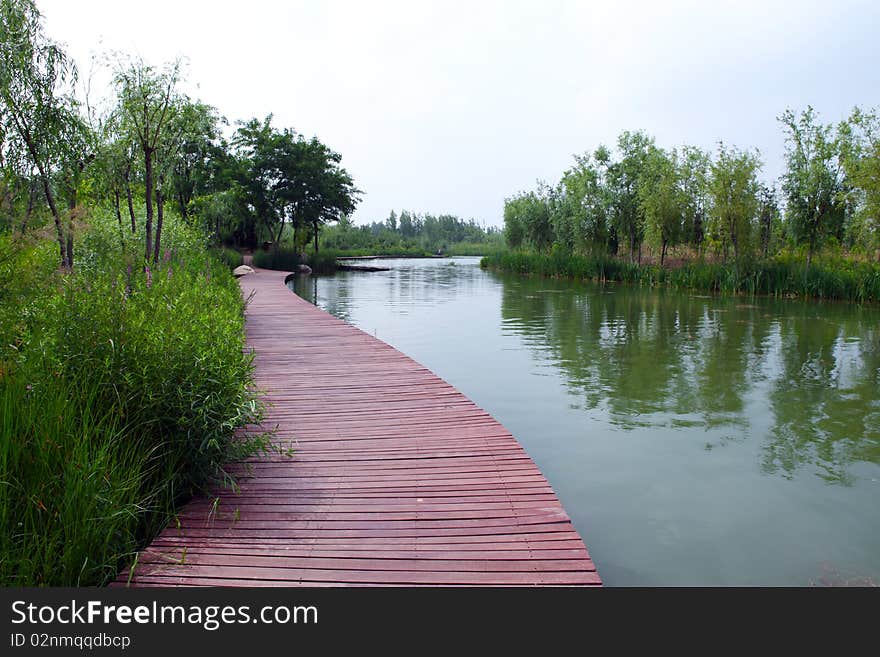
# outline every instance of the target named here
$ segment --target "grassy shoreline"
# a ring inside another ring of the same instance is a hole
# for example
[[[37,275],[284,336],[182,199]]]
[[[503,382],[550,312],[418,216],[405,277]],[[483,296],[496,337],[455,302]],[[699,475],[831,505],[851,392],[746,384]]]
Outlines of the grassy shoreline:
[[[662,268],[656,265],[640,265],[609,258],[598,258],[555,251],[548,253],[506,251],[484,257],[480,264],[485,269],[522,274],[603,282],[613,282],[755,296],[761,295],[791,298],[834,299],[861,303],[880,302],[880,265],[841,258],[817,258],[809,268],[802,258],[784,255],[758,262],[731,264],[700,262],[688,263],[676,268]]]
[[[245,341],[242,295],[226,261],[236,257],[209,249],[206,238],[175,217],[166,217],[165,252],[158,263],[143,264],[143,238],[120,233],[111,213],[96,211],[80,243],[77,268],[72,272],[56,271],[57,252],[50,242],[0,245],[6,257],[0,260],[0,494],[0,584],[7,586],[90,586],[107,584],[168,522],[183,503],[212,483],[233,483],[223,466],[267,447],[266,436],[245,440],[236,436],[239,428],[259,422],[262,410],[253,382],[253,362]]]

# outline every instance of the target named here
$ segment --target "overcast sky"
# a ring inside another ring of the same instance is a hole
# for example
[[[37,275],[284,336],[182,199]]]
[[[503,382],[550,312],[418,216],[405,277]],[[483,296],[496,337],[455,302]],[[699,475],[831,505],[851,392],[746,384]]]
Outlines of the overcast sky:
[[[548,1],[386,2],[167,0],[38,0],[49,36],[64,43],[85,72],[92,51],[124,50],[157,64],[185,55],[194,94],[232,120],[274,114],[276,126],[316,136],[343,155],[343,163],[366,194],[354,218],[359,222],[385,219],[391,209],[452,214],[500,225],[504,198],[543,179],[554,184],[576,154],[613,142],[622,129],[646,129],[663,147],[691,143],[710,149],[719,141],[762,150],[768,180],[781,173],[783,138],[775,118],[788,106],[798,110],[811,103],[828,122],[843,119],[853,106],[880,106],[880,1],[777,2],[772,0],[627,2]]]

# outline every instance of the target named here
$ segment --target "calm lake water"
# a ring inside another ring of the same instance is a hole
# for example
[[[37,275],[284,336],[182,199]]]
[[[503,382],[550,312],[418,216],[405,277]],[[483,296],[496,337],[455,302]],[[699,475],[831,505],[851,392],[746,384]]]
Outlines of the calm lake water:
[[[661,290],[524,278],[481,271],[478,258],[442,259],[369,261],[394,268],[389,272],[342,272],[326,277],[299,277],[288,284],[297,294],[401,350],[457,387],[511,430],[547,477],[585,540],[606,585],[804,585],[880,583],[880,310],[847,304],[714,297]]]

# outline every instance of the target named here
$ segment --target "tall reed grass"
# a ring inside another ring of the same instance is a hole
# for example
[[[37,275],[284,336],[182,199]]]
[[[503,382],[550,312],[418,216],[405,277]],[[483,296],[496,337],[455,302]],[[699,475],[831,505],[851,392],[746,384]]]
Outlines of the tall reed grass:
[[[686,264],[676,269],[667,269],[654,265],[639,265],[615,259],[572,254],[556,250],[549,253],[520,252],[508,251],[487,255],[480,263],[485,268],[522,274],[600,281],[612,281],[651,286],[662,286],[724,293],[849,300],[862,303],[880,301],[880,264],[841,258],[817,258],[809,268],[803,259],[790,255],[784,255],[762,262],[720,264],[702,262]]]
[[[163,527],[180,504],[211,481],[230,481],[223,464],[267,447],[266,436],[246,440],[236,436],[237,429],[260,420],[261,410],[253,385],[253,363],[244,341],[243,299],[227,264],[209,252],[203,237],[172,217],[166,217],[165,250],[160,263],[146,265],[133,255],[141,253],[133,236],[123,254],[112,220],[97,215],[92,230],[80,241],[78,270],[68,275],[43,267],[42,244],[17,252],[18,267],[42,273],[29,293],[12,276],[0,288],[0,311],[15,321],[3,321],[0,366],[0,585],[100,585],[110,581],[144,543]]]

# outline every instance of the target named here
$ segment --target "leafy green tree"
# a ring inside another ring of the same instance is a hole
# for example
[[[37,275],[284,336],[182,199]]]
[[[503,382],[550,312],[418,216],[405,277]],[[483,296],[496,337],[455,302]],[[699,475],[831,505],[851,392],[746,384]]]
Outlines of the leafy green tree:
[[[813,107],[809,107],[798,115],[790,110],[785,111],[779,118],[786,133],[786,158],[787,168],[782,178],[782,188],[786,202],[786,220],[796,243],[807,247],[807,266],[811,264],[813,254],[830,237],[842,238],[844,219],[844,207],[840,195],[843,188],[843,170],[838,156],[839,142],[832,126],[819,124]]]
[[[758,198],[758,215],[759,239],[762,257],[767,258],[771,251],[771,243],[776,233],[778,232],[780,215],[775,189],[763,183],[759,185]]]
[[[608,172],[608,150],[601,147],[594,153],[575,157],[576,164],[564,173],[560,184],[562,201],[560,211],[565,213],[569,220],[572,232],[572,241],[582,250],[588,252],[608,252],[612,234],[611,222],[612,212],[612,199],[607,180]]]
[[[553,241],[553,233],[550,208],[546,200],[533,191],[519,194],[506,200],[504,212],[506,231],[508,243],[515,247],[517,242],[521,243],[525,241],[538,251],[549,249]]]
[[[627,241],[630,261],[641,260],[641,247],[644,234],[644,217],[639,197],[638,185],[642,175],[649,148],[654,142],[653,138],[640,131],[635,132],[625,131],[618,137],[617,147],[620,154],[620,160],[609,166],[609,181],[612,198],[613,216],[613,226],[620,238]]]
[[[22,173],[26,175],[35,170],[55,225],[62,268],[73,267],[73,239],[71,216],[65,222],[62,217],[54,184],[56,174],[64,175],[72,162],[81,161],[86,157],[78,150],[84,145],[79,133],[83,125],[69,86],[76,80],[76,67],[59,46],[43,34],[40,14],[32,0],[0,0],[0,108],[3,133],[4,162],[23,165]]]
[[[271,127],[271,115],[261,122],[254,119],[239,127],[235,141],[246,164],[242,186],[246,191],[253,213],[273,235],[276,246],[280,241],[286,225],[293,226],[295,247],[300,248],[299,238],[305,228],[310,230],[317,251],[319,227],[329,221],[336,221],[343,215],[352,214],[362,193],[354,186],[352,177],[341,165],[341,156],[315,138],[307,140],[291,129],[277,130]]]
[[[652,145],[648,151],[641,177],[638,186],[638,196],[645,223],[645,233],[649,243],[660,249],[660,265],[663,266],[669,245],[677,244],[682,234],[682,222],[684,202],[678,179],[677,152],[668,153]]]
[[[875,112],[856,108],[848,119],[839,126],[840,143],[840,156],[848,184],[844,191],[843,199],[852,209],[852,221],[848,228],[851,243],[869,251],[874,251],[880,261],[880,120]]]
[[[141,153],[144,165],[144,193],[146,213],[145,224],[145,261],[153,257],[153,228],[154,210],[153,201],[155,190],[154,168],[156,152],[168,137],[167,133],[174,110],[177,86],[180,80],[180,62],[176,61],[159,70],[146,64],[141,60],[121,60],[117,69],[115,77],[120,113],[126,117],[126,127]]]
[[[683,214],[682,235],[682,242],[689,244],[700,252],[704,241],[706,217],[708,202],[708,189],[709,169],[711,157],[708,153],[695,146],[684,146],[678,159],[678,170],[677,174],[682,196],[682,210]]]
[[[749,254],[753,233],[753,223],[758,207],[758,186],[757,173],[762,165],[757,154],[726,147],[721,143],[716,158],[710,167],[709,192],[711,203],[711,220],[713,231],[721,242],[726,261],[731,247],[736,261],[745,256]]]
[[[234,179],[225,172],[229,156],[221,135],[221,126],[226,122],[212,106],[183,97],[178,108],[171,132],[179,135],[177,144],[170,162],[169,179],[169,191],[174,195],[181,217],[187,222],[193,197],[228,189]]]

